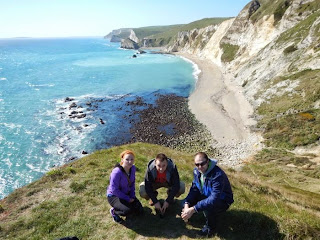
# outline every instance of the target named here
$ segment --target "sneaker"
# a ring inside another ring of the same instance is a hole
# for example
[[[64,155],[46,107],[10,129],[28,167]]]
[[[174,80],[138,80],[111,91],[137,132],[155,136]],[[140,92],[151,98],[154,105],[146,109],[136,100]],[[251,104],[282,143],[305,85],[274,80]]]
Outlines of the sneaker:
[[[199,235],[209,237],[213,235],[214,233],[210,227],[211,226],[205,225],[204,225],[202,229],[198,232]]]
[[[149,203],[149,205],[152,206],[154,206],[154,204],[152,200],[150,198]]]
[[[114,208],[111,208],[110,211],[110,213],[112,217],[114,222],[121,223],[123,222],[122,218],[114,212]]]

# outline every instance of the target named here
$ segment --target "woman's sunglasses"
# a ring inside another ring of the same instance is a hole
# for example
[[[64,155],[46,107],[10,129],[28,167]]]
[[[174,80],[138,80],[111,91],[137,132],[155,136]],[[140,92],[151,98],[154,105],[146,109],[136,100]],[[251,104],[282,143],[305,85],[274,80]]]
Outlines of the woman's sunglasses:
[[[195,166],[198,167],[206,165],[208,161],[206,161],[199,163],[195,163]]]

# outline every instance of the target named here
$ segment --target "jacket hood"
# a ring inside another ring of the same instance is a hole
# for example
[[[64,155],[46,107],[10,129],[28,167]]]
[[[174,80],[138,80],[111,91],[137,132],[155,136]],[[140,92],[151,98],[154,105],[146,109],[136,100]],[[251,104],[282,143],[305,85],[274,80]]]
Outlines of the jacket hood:
[[[218,161],[215,159],[209,159],[209,166],[207,170],[204,174],[205,175],[207,175],[216,165]]]

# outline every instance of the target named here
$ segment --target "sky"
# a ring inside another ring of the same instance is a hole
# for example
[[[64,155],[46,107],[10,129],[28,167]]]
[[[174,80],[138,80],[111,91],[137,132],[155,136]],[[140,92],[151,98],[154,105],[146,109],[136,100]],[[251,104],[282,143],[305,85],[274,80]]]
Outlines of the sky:
[[[0,10],[1,14],[0,27],[0,38],[23,37],[61,37],[84,36],[104,36],[114,29],[123,28],[133,28],[149,26],[154,26],[178,24],[185,24],[197,20],[210,17],[232,17],[237,16],[242,9],[250,0],[0,0]]]

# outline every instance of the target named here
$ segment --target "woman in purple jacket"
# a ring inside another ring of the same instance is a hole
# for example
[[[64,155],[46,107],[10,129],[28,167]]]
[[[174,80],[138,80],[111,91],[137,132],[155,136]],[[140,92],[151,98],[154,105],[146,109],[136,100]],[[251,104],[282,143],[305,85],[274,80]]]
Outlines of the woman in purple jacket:
[[[143,208],[140,202],[135,195],[135,176],[136,168],[134,165],[134,159],[135,157],[133,152],[129,150],[126,150],[120,154],[121,161],[119,165],[119,162],[112,171],[110,177],[110,184],[107,189],[107,195],[108,201],[111,206],[110,213],[114,221],[120,223],[124,220],[118,215],[126,216],[132,213],[139,215],[143,213]]]

